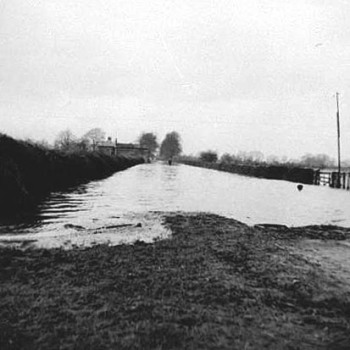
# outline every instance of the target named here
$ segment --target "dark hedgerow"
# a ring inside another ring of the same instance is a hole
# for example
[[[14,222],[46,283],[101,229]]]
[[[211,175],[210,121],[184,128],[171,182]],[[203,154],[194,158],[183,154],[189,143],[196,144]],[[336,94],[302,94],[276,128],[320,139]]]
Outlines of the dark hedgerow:
[[[144,162],[143,158],[129,158],[121,156],[115,157],[97,153],[65,153],[54,150],[50,150],[27,142],[16,140],[0,133],[0,216],[20,210],[34,203],[51,191],[65,188],[79,184],[88,181],[103,178],[109,176],[113,173]]]
[[[309,168],[304,168],[290,167],[283,165],[257,165],[235,164],[229,164],[205,161],[198,159],[179,159],[178,161],[184,164],[192,166],[201,167],[217,170],[249,176],[269,179],[284,180],[294,182],[298,182],[306,184],[313,184],[314,174],[314,170]]]

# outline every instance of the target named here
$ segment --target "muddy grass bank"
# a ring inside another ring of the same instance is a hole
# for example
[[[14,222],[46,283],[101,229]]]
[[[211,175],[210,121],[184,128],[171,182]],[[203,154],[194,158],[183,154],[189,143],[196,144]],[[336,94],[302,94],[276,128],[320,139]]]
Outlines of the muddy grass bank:
[[[223,171],[231,173],[268,179],[282,180],[301,183],[306,184],[313,184],[314,182],[315,173],[314,169],[293,167],[281,166],[270,165],[262,166],[254,165],[232,164],[221,163],[205,162],[198,160],[188,160],[179,158],[179,162],[187,165]]]
[[[19,211],[29,207],[51,191],[63,189],[85,182],[92,180],[99,179],[109,176],[113,173],[143,162],[143,158],[111,157],[107,155],[95,153],[73,154],[69,154],[47,149],[22,141],[15,140],[5,135],[0,134],[0,215],[8,215]]]
[[[349,230],[335,227],[314,227],[290,229],[282,226],[260,226],[253,228],[233,220],[213,215],[200,214],[194,215],[173,214],[165,217],[164,221],[173,233],[172,238],[150,244],[140,243],[110,247],[104,245],[82,250],[27,250],[1,249],[0,262],[1,291],[0,298],[0,349],[7,349],[335,349],[348,349],[350,344],[350,291],[342,286],[341,282],[326,274],[320,265],[297,253],[296,247],[303,239],[339,242],[349,239]]]

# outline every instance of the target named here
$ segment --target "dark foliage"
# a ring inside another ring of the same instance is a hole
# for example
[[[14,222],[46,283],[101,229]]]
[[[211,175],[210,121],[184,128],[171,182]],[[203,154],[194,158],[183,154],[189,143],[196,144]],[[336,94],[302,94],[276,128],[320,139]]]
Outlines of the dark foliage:
[[[161,144],[160,149],[160,155],[161,157],[166,159],[170,158],[175,157],[181,154],[182,150],[181,139],[179,134],[175,131],[172,132],[167,134]]]
[[[307,184],[313,184],[314,174],[314,170],[310,169],[294,167],[271,165],[252,165],[234,164],[206,162],[199,160],[191,160],[181,159],[179,161],[185,164],[195,166],[208,168],[232,173],[269,179],[283,180],[302,183]]]
[[[199,153],[201,154],[200,155],[200,160],[205,162],[209,162],[213,163],[217,162],[218,158],[218,156],[217,152],[210,150]]]
[[[143,162],[142,158],[111,157],[107,155],[95,153],[85,153],[77,154],[67,153],[46,149],[27,142],[15,140],[5,135],[0,134],[0,215],[3,215],[20,210],[34,203],[51,191],[70,187],[87,181],[106,177],[117,171],[123,170],[129,167]]]
[[[143,147],[148,148],[149,152],[151,156],[155,156],[156,152],[159,147],[159,146],[156,135],[150,132],[145,133],[144,131],[140,136],[138,140],[140,146]]]

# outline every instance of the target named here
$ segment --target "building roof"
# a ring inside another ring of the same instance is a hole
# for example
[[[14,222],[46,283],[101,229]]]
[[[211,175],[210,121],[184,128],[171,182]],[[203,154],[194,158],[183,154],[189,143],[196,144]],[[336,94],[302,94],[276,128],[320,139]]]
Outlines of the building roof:
[[[105,141],[100,141],[97,145],[98,148],[115,148],[121,150],[135,150],[146,151],[149,149],[145,147],[140,147],[139,144],[127,143],[119,143],[115,144],[112,140],[107,140]]]
[[[115,147],[115,144],[110,140],[106,140],[108,141],[100,141],[97,146],[100,147]]]
[[[148,148],[142,147],[141,148],[138,144],[126,143],[117,143],[116,147],[118,148],[116,149],[128,149],[132,150],[130,149],[141,150],[148,150]]]
[[[116,146],[118,148],[136,148],[137,146],[131,143],[117,143]]]

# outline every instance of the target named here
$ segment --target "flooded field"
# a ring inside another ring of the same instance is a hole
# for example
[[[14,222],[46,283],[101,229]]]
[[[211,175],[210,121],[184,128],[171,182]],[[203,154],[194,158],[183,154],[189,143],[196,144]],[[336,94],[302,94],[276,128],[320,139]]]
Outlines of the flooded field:
[[[156,237],[168,234],[161,224],[162,218],[158,212],[184,211],[189,212],[210,212],[238,220],[250,225],[261,223],[283,224],[290,226],[299,226],[319,224],[329,224],[350,227],[350,192],[317,186],[305,185],[302,191],[298,191],[296,183],[273,180],[259,179],[178,164],[171,166],[160,163],[139,165],[103,180],[88,183],[64,193],[54,193],[37,208],[36,212],[17,222],[2,222],[0,226],[1,240],[14,239],[45,238],[52,241],[50,237],[55,237],[58,245],[67,244],[96,244],[107,240],[113,243],[120,242],[127,242],[139,239],[151,240]]]

